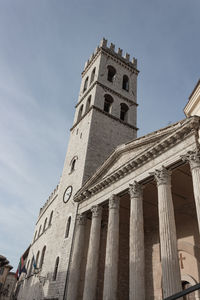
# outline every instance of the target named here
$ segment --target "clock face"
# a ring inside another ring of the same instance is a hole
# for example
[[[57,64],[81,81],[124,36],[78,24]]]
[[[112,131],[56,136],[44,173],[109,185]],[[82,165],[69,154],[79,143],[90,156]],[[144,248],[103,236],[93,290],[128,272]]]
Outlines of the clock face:
[[[68,202],[72,194],[72,190],[73,190],[72,186],[68,186],[64,193],[63,198],[63,202],[66,203]]]

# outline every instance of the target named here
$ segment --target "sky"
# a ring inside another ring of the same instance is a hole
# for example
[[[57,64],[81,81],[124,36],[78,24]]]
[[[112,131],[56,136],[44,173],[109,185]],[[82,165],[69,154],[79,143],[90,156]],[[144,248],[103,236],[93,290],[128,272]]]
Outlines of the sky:
[[[34,228],[39,210],[60,180],[69,136],[69,130],[72,124],[81,81],[81,74],[85,62],[90,56],[103,37],[114,44],[138,59],[138,68],[140,72],[138,78],[138,137],[184,118],[183,109],[195,85],[200,77],[200,41],[199,37],[200,21],[200,0],[84,0],[0,0],[0,253],[8,258],[15,271],[20,257],[32,241]]]

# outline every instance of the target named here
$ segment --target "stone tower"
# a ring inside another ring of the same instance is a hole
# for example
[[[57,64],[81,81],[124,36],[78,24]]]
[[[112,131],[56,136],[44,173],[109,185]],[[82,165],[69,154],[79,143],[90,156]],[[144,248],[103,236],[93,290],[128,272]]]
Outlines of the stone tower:
[[[75,116],[71,132],[62,179],[67,177],[68,184],[75,184],[76,191],[95,171],[106,159],[117,146],[136,138],[137,132],[136,122],[137,112],[137,77],[138,73],[137,66],[137,61],[134,57],[130,62],[130,55],[126,53],[123,57],[121,48],[115,51],[115,45],[111,43],[110,47],[107,46],[107,40],[103,39],[100,44],[85,65],[82,75],[82,79],[78,101],[76,108]]]
[[[112,43],[109,48],[104,38],[101,43],[86,63],[82,75],[82,79],[78,101],[76,108],[74,120],[70,135],[67,153],[60,182],[49,198],[41,209],[36,225],[33,241],[31,245],[27,262],[29,278],[26,285],[21,291],[20,300],[41,298],[38,293],[43,294],[48,298],[54,298],[63,299],[68,279],[68,273],[73,245],[73,239],[75,224],[77,213],[77,203],[73,202],[73,197],[83,184],[107,158],[117,146],[136,138],[137,129],[136,124],[137,99],[136,96],[138,71],[136,58],[130,61],[128,53],[123,58],[121,48],[115,53],[115,47]],[[34,276],[32,265],[33,259],[33,253],[36,258],[38,270],[38,276]],[[39,278],[45,278],[45,284],[38,289]]]

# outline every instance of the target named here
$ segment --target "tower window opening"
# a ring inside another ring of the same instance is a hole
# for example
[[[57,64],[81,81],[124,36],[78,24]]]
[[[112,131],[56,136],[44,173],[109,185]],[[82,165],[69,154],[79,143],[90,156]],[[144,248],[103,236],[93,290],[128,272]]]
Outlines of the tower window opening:
[[[88,77],[85,79],[83,91],[84,92],[87,90],[89,77]]]
[[[59,262],[59,257],[56,258],[56,259],[54,271],[53,276],[53,281],[55,281],[57,277],[58,268]]]
[[[71,162],[71,168],[70,172],[73,172],[75,169],[76,162],[78,158],[77,156],[73,158]]]
[[[108,71],[107,78],[108,81],[113,82],[114,80],[114,79],[116,72],[115,68],[111,66],[109,66],[107,67]]]
[[[123,77],[123,81],[122,88],[127,91],[129,91],[129,79],[127,75],[124,75]]]
[[[44,246],[42,252],[40,262],[40,266],[39,266],[41,269],[44,262],[44,259],[46,250],[46,246]]]
[[[91,74],[90,83],[91,84],[94,80],[96,68],[94,68]]]
[[[125,103],[121,103],[120,106],[121,107],[120,114],[120,118],[122,121],[126,121],[127,123],[128,119],[128,112],[129,108]]]
[[[113,100],[112,96],[111,96],[107,94],[104,96],[104,111],[108,113],[112,112],[111,111],[111,107],[113,102]]]
[[[90,95],[87,100],[86,107],[86,111],[87,113],[89,109],[91,104],[91,95]]]
[[[83,105],[81,105],[80,109],[79,109],[77,122],[81,119],[83,110]]]
[[[66,228],[65,237],[66,238],[68,238],[70,229],[71,221],[71,215],[68,219]]]

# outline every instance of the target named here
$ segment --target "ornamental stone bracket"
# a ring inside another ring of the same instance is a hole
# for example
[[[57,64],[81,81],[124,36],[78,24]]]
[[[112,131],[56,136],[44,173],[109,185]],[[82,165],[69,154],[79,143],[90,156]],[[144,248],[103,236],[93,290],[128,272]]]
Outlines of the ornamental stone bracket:
[[[133,198],[137,198],[141,197],[143,188],[137,181],[134,181],[133,184],[129,184],[129,192],[131,199]]]
[[[200,150],[198,149],[195,150],[197,151],[188,151],[186,155],[183,155],[181,156],[182,160],[186,162],[186,161],[189,162],[191,170],[196,168],[198,167],[199,169],[200,165]]]
[[[156,181],[158,186],[161,185],[165,184],[166,185],[170,185],[171,183],[171,170],[170,172],[167,168],[166,169],[163,165],[161,169],[156,169],[155,172],[151,172],[150,174],[155,176],[154,177]]]

